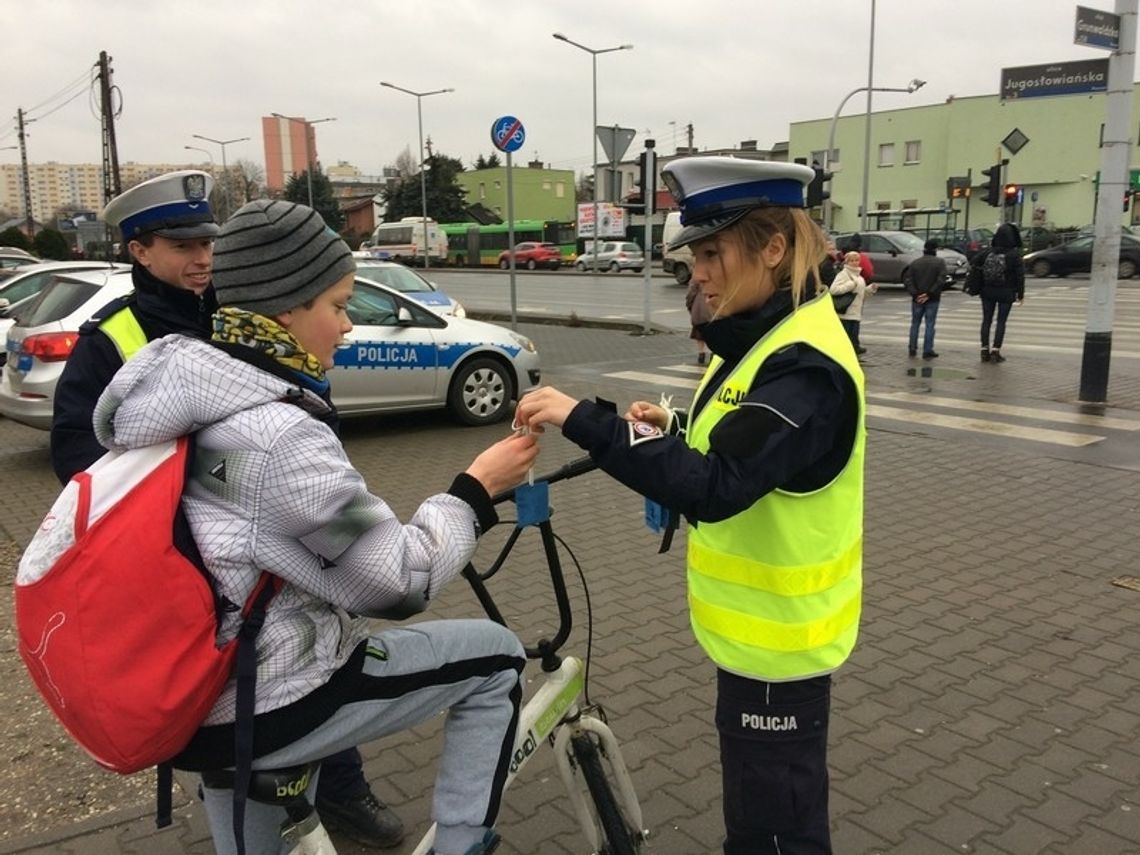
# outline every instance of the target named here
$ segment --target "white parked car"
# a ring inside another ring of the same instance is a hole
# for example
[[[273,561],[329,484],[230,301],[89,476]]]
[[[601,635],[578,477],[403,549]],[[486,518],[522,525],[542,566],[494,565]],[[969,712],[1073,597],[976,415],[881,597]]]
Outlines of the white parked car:
[[[539,385],[540,375],[539,356],[529,338],[497,325],[436,313],[390,287],[358,277],[348,311],[354,327],[329,374],[334,402],[342,416],[349,416],[446,407],[464,424],[481,425],[508,418],[513,399]],[[62,274],[52,279],[7,333],[8,362],[0,376],[0,415],[36,428],[50,430],[55,387],[77,339],[80,326],[109,302],[132,291],[130,269]]]
[[[49,261],[29,264],[11,269],[9,276],[0,282],[0,341],[6,336],[7,330],[14,322],[19,305],[38,294],[56,274],[84,270],[112,269],[122,267],[129,269],[130,265],[117,264],[95,261]],[[0,353],[0,366],[3,366],[3,355]]]
[[[364,253],[356,252],[357,278],[385,285],[398,291],[438,313],[452,315],[462,318],[466,317],[465,309],[460,303],[446,294],[434,283],[402,264],[374,259]]]

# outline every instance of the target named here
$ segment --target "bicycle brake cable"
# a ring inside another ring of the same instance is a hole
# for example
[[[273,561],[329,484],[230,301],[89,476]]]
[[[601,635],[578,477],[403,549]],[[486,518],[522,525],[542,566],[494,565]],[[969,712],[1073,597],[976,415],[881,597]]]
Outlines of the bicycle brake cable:
[[[583,683],[583,698],[587,707],[593,707],[590,697],[589,689],[590,683],[590,671],[592,655],[592,641],[593,631],[592,608],[588,586],[584,572],[578,560],[570,547],[560,535],[553,533],[555,540],[559,543],[569,556],[575,567],[582,585],[586,605],[587,619],[587,632],[586,653],[584,662]]]

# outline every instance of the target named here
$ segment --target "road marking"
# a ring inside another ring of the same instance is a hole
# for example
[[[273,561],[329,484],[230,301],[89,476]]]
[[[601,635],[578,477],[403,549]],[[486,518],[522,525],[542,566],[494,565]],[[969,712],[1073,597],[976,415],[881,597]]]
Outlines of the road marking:
[[[699,385],[699,381],[686,378],[678,378],[665,375],[634,371],[624,371],[602,375],[608,378],[637,381],[656,386],[664,386],[694,389]]]
[[[887,420],[916,423],[922,425],[969,431],[1016,439],[1074,447],[1082,447],[1103,441],[1106,437],[1031,427],[1015,424],[947,415],[923,410],[910,410],[873,404],[868,404],[866,410],[868,416]]]
[[[904,392],[876,392],[867,394],[868,399],[893,401],[953,409],[983,412],[998,415],[1014,416],[1038,420],[1127,431],[1140,431],[1140,421],[1114,417],[1028,407]]]
[[[1003,345],[1003,352],[1013,354],[1025,352],[1036,352],[1079,355],[1083,354],[1083,347],[1069,347],[1050,345],[1037,345],[1017,342],[1012,347]],[[905,336],[872,335],[860,335],[861,342],[865,341],[877,344],[889,343],[897,345],[901,348],[906,345]],[[936,335],[936,341],[938,345],[951,345],[965,347],[976,351],[980,346],[977,340],[947,338],[941,335]],[[1111,353],[1112,358],[1140,359],[1140,351],[1129,351],[1119,350],[1114,348]]]
[[[675,364],[677,365],[661,366],[665,370],[669,370],[693,374],[697,374],[703,376],[706,371],[706,366],[686,364]]]

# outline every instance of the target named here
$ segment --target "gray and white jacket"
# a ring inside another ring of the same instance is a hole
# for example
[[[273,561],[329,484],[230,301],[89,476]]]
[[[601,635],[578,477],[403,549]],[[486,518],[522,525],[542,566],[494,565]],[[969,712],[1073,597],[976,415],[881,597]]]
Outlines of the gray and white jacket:
[[[244,603],[264,570],[277,575],[284,583],[270,604],[258,642],[257,715],[290,704],[327,682],[370,631],[363,615],[381,614],[433,595],[463,568],[475,550],[478,526],[473,504],[448,492],[428,497],[405,526],[382,499],[370,493],[331,428],[314,417],[330,409],[318,395],[236,358],[205,342],[174,334],[150,343],[123,366],[100,398],[94,416],[96,435],[104,447],[119,451],[161,443],[196,431],[195,463],[183,497],[183,507],[205,565],[215,579],[219,593],[234,605]],[[210,725],[234,721],[235,681],[231,680],[204,723]],[[236,609],[222,619],[219,644],[236,637],[241,616]]]

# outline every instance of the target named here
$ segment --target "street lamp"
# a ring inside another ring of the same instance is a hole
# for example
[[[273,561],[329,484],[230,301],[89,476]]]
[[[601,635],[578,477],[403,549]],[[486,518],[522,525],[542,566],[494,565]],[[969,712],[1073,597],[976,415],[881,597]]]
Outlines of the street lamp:
[[[308,203],[309,208],[313,208],[312,170],[313,166],[312,152],[309,140],[309,127],[314,124],[326,122],[335,121],[337,117],[327,117],[315,120],[308,120],[298,117],[286,116],[276,112],[270,114],[276,118],[300,122],[305,126],[304,130]]]
[[[223,171],[223,182],[224,180],[223,194],[226,204],[226,219],[232,212],[232,202],[230,197],[229,188],[230,184],[227,167],[225,150],[227,145],[243,141],[249,141],[249,137],[238,138],[227,140],[218,140],[201,135],[195,134],[191,134],[192,137],[213,143],[220,146]]]
[[[833,116],[830,127],[827,146],[823,154],[822,170],[827,172],[830,164],[831,153],[834,149],[834,144],[837,122],[843,108],[849,99],[861,92],[868,91],[868,86],[861,86],[851,91],[842,99]],[[874,92],[901,92],[912,94],[927,83],[923,80],[914,77],[905,87],[871,87]],[[825,215],[825,226],[830,230],[832,223],[832,206],[829,198]],[[864,185],[863,202],[864,213],[863,228],[866,224],[866,185]],[[864,175],[869,171],[865,153]]]
[[[184,145],[184,149],[197,151],[205,154],[209,160],[210,164],[211,177],[214,171],[214,160],[211,152],[204,148],[188,145]]]
[[[418,92],[401,87],[391,83],[382,81],[379,85],[412,95],[416,98],[417,106],[419,137],[421,200],[421,210],[423,225],[423,238],[425,246],[424,257],[424,270],[428,269],[430,265],[430,248],[428,237],[425,164],[422,119],[422,98],[434,95],[455,92],[454,88],[444,88],[430,91]]]
[[[597,249],[598,233],[598,168],[597,107],[597,55],[605,53],[624,50],[633,50],[633,44],[623,44],[618,46],[599,49],[593,49],[570,39],[562,33],[553,33],[553,38],[567,43],[591,54],[592,58],[593,82],[592,86],[593,118],[592,136],[593,142],[593,221],[594,225],[593,244],[593,270],[596,275],[598,271],[598,253]]]

